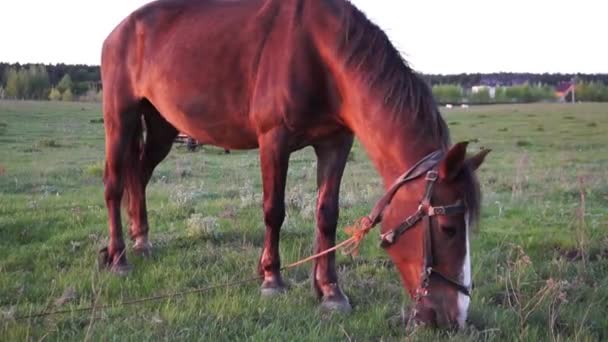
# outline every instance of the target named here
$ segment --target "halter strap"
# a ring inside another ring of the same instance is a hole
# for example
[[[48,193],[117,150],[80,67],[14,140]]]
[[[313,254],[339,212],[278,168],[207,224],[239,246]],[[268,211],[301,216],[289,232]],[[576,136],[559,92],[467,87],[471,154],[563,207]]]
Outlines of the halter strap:
[[[395,181],[383,196],[379,199],[366,219],[360,233],[361,237],[381,222],[384,210],[389,205],[399,188],[405,184],[426,174],[425,179],[427,183],[424,195],[416,212],[408,217],[399,226],[380,235],[382,248],[386,248],[395,243],[398,237],[413,227],[421,220],[425,221],[424,250],[425,256],[421,286],[417,289],[416,293],[427,293],[426,289],[429,284],[430,278],[434,273],[440,279],[449,284],[465,295],[470,296],[471,286],[465,286],[443,274],[435,268],[432,241],[432,217],[456,215],[467,211],[465,206],[460,200],[452,205],[432,207],[431,202],[434,184],[438,179],[438,172],[434,169],[444,156],[443,151],[437,150],[424,157]]]
[[[419,294],[427,293],[426,289],[429,285],[430,279],[433,275],[452,286],[464,295],[470,296],[471,292],[471,286],[467,286],[460,283],[445,275],[434,267],[435,263],[433,244],[433,231],[432,226],[433,222],[432,218],[436,216],[447,216],[465,213],[467,208],[460,200],[451,205],[432,207],[431,200],[435,183],[438,179],[438,173],[434,170],[430,170],[426,172],[426,186],[424,195],[416,212],[410,216],[397,227],[381,235],[381,247],[386,248],[394,244],[399,237],[422,220],[424,228],[424,262],[421,286],[416,292]]]
[[[438,164],[443,157],[443,151],[437,150],[426,156],[409,169],[393,183],[387,192],[377,202],[368,217],[372,227],[378,224],[382,219],[382,214],[385,208],[389,205],[395,194],[404,184],[421,176]]]

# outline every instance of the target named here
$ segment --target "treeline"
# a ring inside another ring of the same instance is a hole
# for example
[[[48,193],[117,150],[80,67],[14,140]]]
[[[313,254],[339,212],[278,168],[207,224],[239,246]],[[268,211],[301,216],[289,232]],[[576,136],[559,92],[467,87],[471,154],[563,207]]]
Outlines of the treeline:
[[[0,98],[46,100],[56,100],[71,101],[75,100],[86,101],[99,101],[101,94],[100,70],[98,66],[76,65],[59,64],[55,65],[29,64],[24,65],[16,64],[0,63]]]
[[[534,85],[526,83],[520,85],[491,87],[485,86],[469,89],[456,84],[437,84],[432,87],[433,94],[439,103],[444,104],[459,104],[463,103],[474,104],[509,103],[517,103],[550,102],[558,100],[558,96],[555,86],[539,84]],[[578,81],[574,88],[574,98],[577,101],[588,102],[608,102],[608,86],[601,81]],[[571,101],[573,95],[569,92],[566,97],[561,100],[565,101]]]
[[[475,73],[473,74],[439,75],[428,74],[422,76],[433,88],[433,92],[440,103],[492,103],[554,101],[556,97],[555,88],[563,82],[576,81],[576,99],[580,101],[608,101],[608,74],[552,74],[514,73]],[[0,63],[0,98],[48,100],[62,100],[101,101],[100,66],[58,64],[54,65],[30,64],[16,64]],[[492,89],[483,89],[473,92],[470,88],[480,85],[488,86]]]
[[[559,73],[553,74],[545,73],[541,74],[525,73],[476,73],[464,74],[443,75],[429,74],[423,76],[430,85],[451,84],[459,85],[465,88],[469,88],[478,85],[496,85],[507,86],[518,85],[527,83],[532,84],[540,84],[553,86],[557,86],[561,83],[575,79],[581,82],[591,83],[592,82],[600,82],[604,84],[608,84],[608,74],[563,74]]]

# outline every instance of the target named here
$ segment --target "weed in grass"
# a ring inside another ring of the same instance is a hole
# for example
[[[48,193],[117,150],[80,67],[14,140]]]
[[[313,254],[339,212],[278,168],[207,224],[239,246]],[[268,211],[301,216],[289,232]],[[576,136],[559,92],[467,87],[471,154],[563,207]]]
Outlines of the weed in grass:
[[[171,201],[178,207],[186,208],[190,208],[194,206],[197,202],[203,198],[205,194],[204,190],[204,183],[201,182],[197,185],[190,186],[182,184],[180,184],[174,187],[170,195]]]
[[[571,115],[566,115],[568,116],[564,116],[563,119],[566,120],[573,120],[577,119],[575,117]]]
[[[250,179],[247,179],[239,189],[239,195],[241,208],[244,208],[261,203],[261,193],[256,192]]]
[[[568,282],[551,278],[544,280],[540,279],[531,259],[525,252],[522,246],[511,244],[507,257],[507,261],[504,267],[504,274],[500,279],[504,285],[505,289],[505,296],[504,303],[516,315],[519,328],[518,334],[520,340],[526,340],[528,337],[530,320],[533,315],[547,315],[548,324],[551,335],[556,336],[555,330],[560,306],[568,301],[566,291],[569,286]]]
[[[104,119],[103,118],[99,118],[97,119],[92,119],[88,121],[92,124],[97,124],[104,123]]]
[[[37,147],[46,148],[58,148],[62,146],[58,143],[58,142],[53,139],[41,139],[36,145]]]
[[[98,162],[93,164],[89,165],[83,170],[85,175],[95,178],[99,178],[103,176],[104,164],[103,162]]]
[[[596,127],[598,126],[596,122],[591,122],[587,124],[587,127]]]
[[[187,232],[188,236],[195,238],[212,239],[216,239],[220,237],[220,233],[219,229],[220,227],[219,222],[217,218],[212,216],[204,216],[198,213],[195,213],[190,216],[187,221]]]
[[[499,128],[498,131],[499,132],[508,132],[509,130],[508,128],[504,127],[503,128]]]
[[[512,185],[511,198],[515,199],[521,196],[528,180],[529,156],[524,153],[520,158],[517,164],[515,172],[515,178]]]
[[[448,124],[451,126],[453,126],[460,125],[460,122],[456,121],[453,121]]]
[[[519,147],[530,147],[532,145],[531,142],[524,140],[520,140],[516,141],[516,146]]]
[[[585,218],[586,214],[586,192],[584,180],[582,177],[579,177],[579,204],[576,210],[576,217],[575,221],[573,225],[574,227],[577,246],[582,260],[582,266],[585,271],[588,261],[588,244],[587,227]]]
[[[61,296],[54,301],[55,308],[56,307],[62,306],[77,299],[77,295],[76,290],[74,287],[67,287]]]

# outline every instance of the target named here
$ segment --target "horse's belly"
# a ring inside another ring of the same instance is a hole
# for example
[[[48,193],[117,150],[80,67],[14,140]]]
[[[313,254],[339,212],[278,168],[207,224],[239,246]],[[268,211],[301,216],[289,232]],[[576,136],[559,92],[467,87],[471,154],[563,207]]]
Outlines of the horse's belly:
[[[187,134],[202,143],[230,149],[254,149],[258,147],[258,140],[254,130],[246,125],[247,118],[243,117],[242,119],[229,116],[191,115],[178,115],[168,120],[180,131]]]
[[[200,127],[202,128],[192,130],[189,134],[201,143],[218,146],[229,149],[254,149],[258,147],[258,143],[256,135],[241,127],[230,125],[210,125],[207,127]]]

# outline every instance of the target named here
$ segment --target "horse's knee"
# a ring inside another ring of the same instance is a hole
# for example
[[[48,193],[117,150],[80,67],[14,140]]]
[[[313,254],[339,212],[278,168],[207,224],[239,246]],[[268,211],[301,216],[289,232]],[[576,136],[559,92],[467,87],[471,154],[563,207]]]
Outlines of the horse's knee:
[[[283,224],[285,216],[285,207],[284,203],[274,202],[275,203],[264,204],[264,220],[267,227],[271,227],[276,228],[280,227]]]
[[[106,201],[120,200],[122,196],[123,192],[122,186],[121,185],[116,179],[108,178],[105,182],[104,196]]]
[[[338,214],[339,214],[337,206],[332,205],[328,203],[320,203],[317,208],[317,224],[321,233],[326,234],[333,234],[335,233],[338,220]]]

